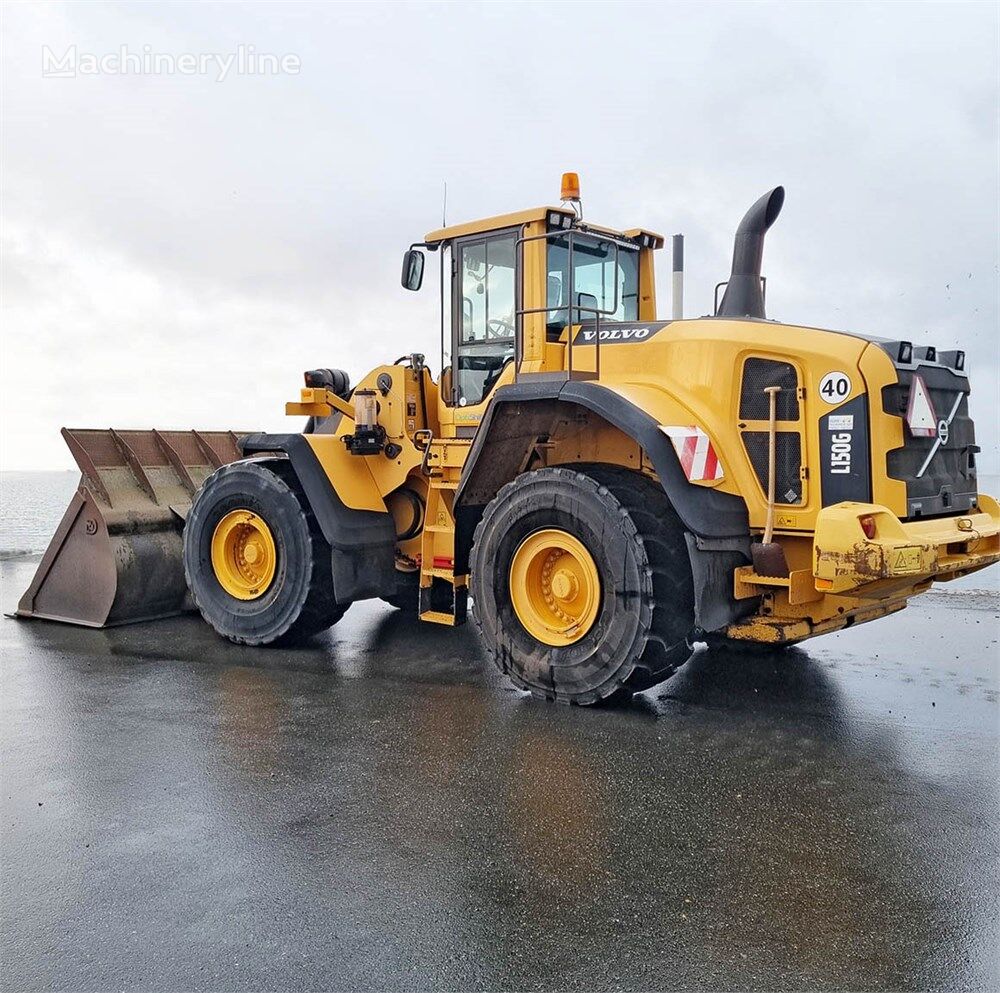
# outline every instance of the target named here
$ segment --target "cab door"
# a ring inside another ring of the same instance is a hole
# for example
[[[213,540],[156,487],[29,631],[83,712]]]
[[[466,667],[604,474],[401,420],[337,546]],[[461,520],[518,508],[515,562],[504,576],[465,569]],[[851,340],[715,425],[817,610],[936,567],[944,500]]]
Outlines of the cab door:
[[[441,399],[452,408],[456,428],[476,429],[492,392],[498,386],[513,379],[518,279],[516,269],[516,229],[458,239],[453,245],[451,321],[451,378],[449,394]]]

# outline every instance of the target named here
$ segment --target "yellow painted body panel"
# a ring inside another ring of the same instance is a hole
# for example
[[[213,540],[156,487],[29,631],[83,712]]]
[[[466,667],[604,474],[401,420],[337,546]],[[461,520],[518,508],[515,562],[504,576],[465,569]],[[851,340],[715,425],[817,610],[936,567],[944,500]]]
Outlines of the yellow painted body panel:
[[[338,435],[328,434],[309,434],[304,436],[318,459],[320,464],[340,498],[347,507],[358,510],[386,511],[384,496],[371,471],[369,461],[383,456],[352,456]]]
[[[346,401],[325,389],[311,388],[303,388],[300,393],[300,400],[296,402],[288,402],[285,406],[285,414],[291,416],[301,416],[324,417],[339,412],[350,418],[354,417],[353,407]]]
[[[886,453],[905,444],[903,418],[886,416],[881,411],[882,388],[897,382],[896,372],[889,357],[883,349],[871,343],[862,354],[859,365],[870,395],[875,399],[870,420],[870,447],[872,452]],[[902,515],[906,514],[906,485],[904,481],[889,478],[884,471],[884,455],[873,468],[872,489],[873,502],[885,506]]]
[[[421,464],[422,454],[414,445],[413,434],[427,427],[423,415],[424,404],[420,398],[420,379],[410,368],[400,365],[378,366],[358,383],[356,389],[376,389],[380,375],[388,375],[393,383],[386,395],[378,394],[379,423],[385,428],[387,439],[400,447],[401,451],[394,459],[387,458],[383,453],[361,456],[351,455],[340,437],[353,431],[353,422],[342,417],[334,434],[309,434],[305,436],[342,501],[351,509],[385,511],[384,497],[404,484],[407,478]],[[432,430],[437,428],[437,390],[425,369],[421,374],[426,395],[424,399]]]
[[[464,222],[428,232],[423,239],[428,244],[436,244],[444,241],[476,234],[494,232],[505,228],[516,227],[536,222],[544,222],[549,214],[555,213],[572,217],[574,212],[564,205],[559,207],[551,206],[543,206],[486,218]],[[587,229],[614,235],[623,234],[629,237],[635,237],[645,234],[657,241],[657,247],[662,247],[663,236],[643,228],[636,228],[621,232],[588,222]]]
[[[548,213],[555,212],[572,216],[572,212],[563,207],[550,207],[532,208],[525,210],[462,223],[435,230],[427,233],[424,239],[426,243],[430,244],[481,233],[494,232],[505,228],[518,227],[536,222],[544,222]]]
[[[905,577],[936,577],[940,574],[951,576],[1000,560],[1000,512],[994,499],[981,494],[979,512],[952,518],[934,518],[903,523],[887,509],[878,505],[846,502],[825,508],[819,515],[814,540],[814,574],[821,589],[836,593],[856,591],[873,583]],[[859,522],[861,516],[873,517],[877,534],[871,540],[864,535]]]
[[[766,496],[747,457],[740,436],[739,399],[743,362],[752,356],[791,362],[797,367],[805,393],[799,420],[804,429],[803,465],[818,466],[820,453],[819,417],[836,409],[818,400],[819,382],[830,371],[847,371],[851,376],[853,391],[842,399],[845,403],[866,392],[859,362],[869,343],[854,336],[769,322],[707,319],[673,322],[648,341],[600,346],[601,385],[615,391],[665,425],[698,425],[709,435],[724,466],[724,479],[710,483],[723,491],[745,497],[752,527],[763,528],[766,514]],[[802,504],[779,506],[779,530],[811,531],[820,507],[819,487],[805,480]],[[594,346],[573,346],[575,368],[594,370]],[[896,505],[901,513],[905,505],[905,498]]]

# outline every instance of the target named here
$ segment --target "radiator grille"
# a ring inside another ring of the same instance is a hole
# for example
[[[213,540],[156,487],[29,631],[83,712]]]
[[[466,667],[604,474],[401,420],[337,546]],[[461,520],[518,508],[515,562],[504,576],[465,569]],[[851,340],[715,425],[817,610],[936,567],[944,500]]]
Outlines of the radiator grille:
[[[741,391],[739,415],[742,420],[767,420],[769,416],[769,397],[764,391],[766,387],[774,386],[782,387],[776,401],[777,419],[790,421],[799,419],[799,404],[797,394],[797,378],[795,368],[789,363],[760,358],[748,358],[744,365]]]
[[[775,498],[776,503],[789,504],[799,504],[802,498],[802,482],[800,477],[801,455],[801,444],[799,432],[777,431],[776,436],[776,449]],[[768,487],[768,431],[744,431],[741,436],[752,466],[765,494]]]

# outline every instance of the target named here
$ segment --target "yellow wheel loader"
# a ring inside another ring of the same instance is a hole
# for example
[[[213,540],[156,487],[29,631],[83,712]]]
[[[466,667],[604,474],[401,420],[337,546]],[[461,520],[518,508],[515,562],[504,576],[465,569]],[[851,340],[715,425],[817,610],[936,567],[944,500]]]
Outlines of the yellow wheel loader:
[[[710,317],[682,318],[682,241],[674,239],[674,315],[657,318],[653,261],[664,238],[646,229],[614,230],[584,221],[577,176],[565,174],[560,204],[434,230],[404,253],[402,285],[419,291],[427,257],[437,256],[441,302],[441,374],[436,382],[417,353],[375,369],[352,388],[341,370],[311,369],[287,414],[307,418],[305,430],[286,433],[64,432],[83,474],[81,486],[19,607],[19,614],[101,626],[161,616],[194,606],[223,637],[253,646],[305,637],[336,623],[355,600],[378,598],[436,624],[461,625],[470,606],[488,654],[516,685],[548,699],[585,705],[648,688],[672,674],[698,640],[777,647],[893,613],[935,581],[955,578],[1000,560],[1000,511],[994,498],[978,492],[964,353],[767,320],[761,266],[764,237],[783,205],[781,187],[759,198],[738,226],[732,270]]]

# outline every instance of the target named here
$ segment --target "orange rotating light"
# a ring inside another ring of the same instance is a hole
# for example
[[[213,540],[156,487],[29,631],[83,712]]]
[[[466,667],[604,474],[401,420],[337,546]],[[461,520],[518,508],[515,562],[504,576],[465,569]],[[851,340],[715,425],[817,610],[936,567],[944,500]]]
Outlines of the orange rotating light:
[[[580,201],[581,197],[579,175],[574,172],[567,172],[562,174],[561,187],[561,199],[564,201]]]

